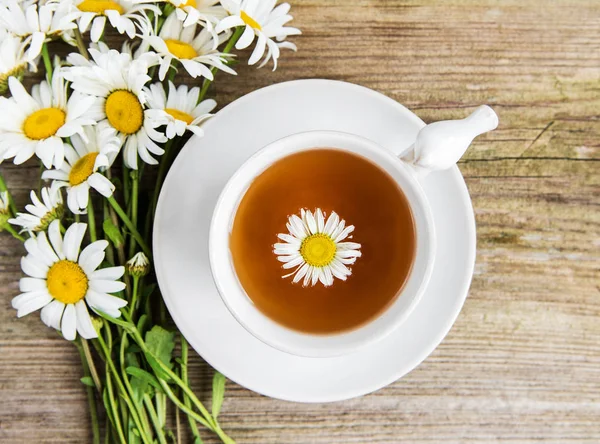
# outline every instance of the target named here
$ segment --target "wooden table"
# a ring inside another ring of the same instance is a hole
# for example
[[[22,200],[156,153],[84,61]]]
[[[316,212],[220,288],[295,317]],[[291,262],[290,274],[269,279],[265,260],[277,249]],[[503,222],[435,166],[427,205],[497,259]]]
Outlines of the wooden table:
[[[222,426],[241,443],[272,444],[304,443],[509,442],[600,442],[600,3],[596,0],[550,1],[516,0],[496,1],[292,0],[295,24],[303,30],[297,55],[286,52],[276,73],[239,65],[240,76],[217,85],[217,99],[221,105],[265,85],[292,79],[318,77],[344,80],[373,88],[408,106],[426,121],[463,117],[478,104],[490,103],[500,115],[499,129],[476,140],[460,165],[472,196],[478,227],[478,253],[474,280],[465,306],[450,334],[431,356],[409,375],[372,395],[336,404],[302,405],[268,399],[229,382],[222,414]],[[37,314],[18,321],[9,301],[18,291],[22,246],[4,234],[0,239],[0,332],[0,443],[81,443],[90,441],[86,398],[80,382],[80,366],[76,349],[42,324]],[[17,170],[6,162],[1,167],[21,206],[26,202],[28,189],[36,184],[38,169],[32,161],[31,166]],[[191,372],[201,399],[209,399],[211,369],[198,357]]]

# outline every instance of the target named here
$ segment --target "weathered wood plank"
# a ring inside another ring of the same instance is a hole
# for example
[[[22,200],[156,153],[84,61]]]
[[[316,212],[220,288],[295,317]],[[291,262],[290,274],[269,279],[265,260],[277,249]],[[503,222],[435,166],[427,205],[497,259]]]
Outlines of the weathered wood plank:
[[[303,30],[297,54],[285,53],[277,73],[238,65],[240,75],[216,85],[216,98],[221,105],[263,86],[290,79],[320,77],[350,81],[376,89],[414,109],[425,121],[462,117],[477,104],[489,103],[500,113],[500,129],[477,140],[460,165],[472,195],[478,226],[478,257],[472,289],[464,309],[446,340],[418,369],[386,389],[359,399],[328,405],[299,405],[267,399],[230,383],[222,413],[222,426],[242,443],[281,443],[518,442],[572,443],[600,441],[600,211],[600,5],[596,0],[566,1],[493,1],[300,0],[292,2],[297,26]],[[4,443],[46,442],[77,443],[90,441],[85,395],[79,382],[80,370],[76,351],[41,324],[37,315],[16,321],[9,300],[18,290],[20,244],[3,235],[0,239],[0,440]],[[38,170],[34,163],[17,169],[5,163],[1,167],[20,204],[26,202],[28,189],[36,185]],[[209,400],[211,369],[196,357],[190,374],[201,398]]]

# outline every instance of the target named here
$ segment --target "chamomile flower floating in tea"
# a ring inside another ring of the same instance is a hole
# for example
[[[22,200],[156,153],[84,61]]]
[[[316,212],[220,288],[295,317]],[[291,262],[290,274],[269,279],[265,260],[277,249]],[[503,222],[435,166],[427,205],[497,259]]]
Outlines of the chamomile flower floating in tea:
[[[127,168],[138,169],[138,155],[144,162],[154,165],[159,163],[150,153],[159,156],[165,152],[157,143],[164,143],[168,138],[156,128],[166,124],[167,120],[162,110],[147,109],[143,87],[150,79],[147,73],[149,68],[147,59],[133,59],[131,53],[112,50],[104,52],[90,48],[89,52],[93,60],[88,63],[71,67],[65,75],[72,83],[73,90],[99,97],[95,109],[98,120],[104,119],[116,130],[124,145],[124,160]]]
[[[177,89],[170,80],[168,96],[161,83],[156,83],[145,89],[148,102],[153,109],[163,109],[167,115],[168,121],[166,129],[166,135],[170,140],[176,136],[181,136],[185,133],[186,129],[201,137],[204,135],[204,130],[199,126],[213,115],[209,113],[216,107],[216,102],[211,99],[205,100],[198,104],[198,99],[201,90],[197,87],[192,87],[189,91],[187,85],[180,85]]]
[[[105,313],[117,319],[121,315],[119,309],[127,305],[126,301],[110,294],[123,291],[126,285],[118,280],[124,273],[124,266],[97,269],[104,259],[108,241],[100,240],[92,243],[80,252],[80,248],[87,226],[83,223],[72,224],[66,231],[63,239],[60,232],[60,222],[56,220],[49,225],[47,237],[45,232],[41,232],[34,238],[28,239],[24,244],[29,254],[21,259],[22,270],[28,277],[22,278],[19,285],[21,294],[12,299],[12,305],[17,311],[17,316],[22,317],[41,308],[41,319],[48,326],[61,331],[66,340],[74,340],[77,334],[86,339],[98,337],[87,308]]]
[[[28,204],[25,208],[28,213],[17,213],[16,218],[8,220],[10,224],[22,226],[22,231],[32,233],[46,230],[52,221],[62,218],[64,211],[63,200],[59,184],[54,183],[49,187],[45,187],[40,190],[41,200],[37,196],[35,191],[31,190],[30,197],[32,204]]]
[[[90,39],[94,42],[98,42],[103,34],[107,19],[114,28],[121,34],[126,33],[130,38],[134,38],[136,31],[136,25],[139,27],[145,27],[148,20],[147,12],[151,12],[156,15],[160,15],[160,9],[151,3],[137,0],[76,0],[75,5],[81,14],[78,23],[79,28],[82,33],[87,32],[91,22]]]
[[[76,21],[81,14],[72,4],[72,0],[49,0],[45,2],[29,2],[13,0],[3,0],[0,6],[0,25],[14,35],[26,39],[30,44],[29,52],[33,58],[41,53],[43,42],[60,38],[75,46],[72,30],[77,27]]]
[[[226,65],[229,55],[219,52],[216,48],[230,37],[230,33],[225,33],[215,37],[206,27],[198,32],[196,23],[184,28],[183,22],[175,14],[171,14],[165,21],[158,35],[146,33],[142,38],[153,47],[161,57],[159,73],[159,79],[164,80],[173,60],[179,61],[191,77],[204,77],[210,80],[215,79],[210,69],[213,67],[236,76],[235,71]]]
[[[42,179],[54,179],[56,184],[67,189],[67,202],[69,210],[76,214],[85,214],[89,199],[89,189],[93,188],[106,198],[112,196],[115,186],[98,170],[109,168],[112,164],[120,148],[120,141],[112,128],[105,123],[102,123],[85,131],[87,143],[78,135],[72,136],[71,141],[72,145],[65,145],[65,152],[66,162],[58,169],[45,171],[42,175]]]
[[[257,42],[248,62],[249,65],[254,65],[263,57],[266,49],[268,53],[259,67],[263,67],[272,58],[275,71],[280,53],[280,48],[297,49],[293,43],[284,41],[287,36],[301,34],[300,29],[283,26],[294,18],[288,14],[291,6],[287,3],[283,3],[275,7],[276,1],[272,0],[263,1],[259,0],[222,0],[221,2],[225,9],[229,12],[230,16],[222,20],[216,27],[217,32],[241,26],[245,27],[242,35],[235,46],[238,50],[248,48],[257,36]]]
[[[4,29],[0,29],[0,94],[3,94],[8,88],[8,79],[12,76],[21,79],[29,67],[32,71],[36,71],[37,67],[35,63],[36,55],[31,56],[32,52],[28,48],[28,43],[19,37],[12,35]]]
[[[353,242],[342,242],[355,230],[353,225],[346,226],[344,221],[334,211],[325,222],[325,216],[321,209],[317,208],[314,215],[311,211],[302,209],[300,216],[296,215],[290,216],[286,225],[290,233],[284,234],[278,234],[278,238],[285,242],[274,244],[274,251],[279,261],[283,262],[283,269],[295,269],[292,273],[282,276],[285,278],[293,276],[293,284],[303,279],[303,286],[315,285],[320,281],[325,287],[333,285],[335,277],[343,281],[352,274],[348,265],[354,264],[357,258],[361,256],[360,244]]]
[[[9,87],[12,97],[8,98],[0,97],[0,149],[4,159],[14,158],[14,164],[21,164],[35,155],[40,158],[46,168],[61,167],[64,159],[64,141],[60,138],[72,136],[77,133],[82,133],[84,126],[96,124],[91,109],[96,99],[75,92],[67,99],[68,90],[62,69],[56,69],[50,83],[45,81],[33,87],[31,95],[27,92],[19,80],[13,77],[9,78]]]

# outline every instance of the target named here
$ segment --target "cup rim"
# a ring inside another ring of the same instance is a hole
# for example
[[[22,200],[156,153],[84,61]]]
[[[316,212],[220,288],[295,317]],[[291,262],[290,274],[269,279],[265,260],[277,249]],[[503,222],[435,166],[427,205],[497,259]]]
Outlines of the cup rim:
[[[209,231],[209,259],[212,276],[219,294],[224,304],[240,325],[259,340],[276,349],[296,356],[317,358],[341,356],[365,347],[383,339],[402,324],[418,304],[430,280],[435,260],[436,240],[433,216],[426,196],[413,170],[396,155],[373,141],[357,135],[339,131],[318,130],[302,132],[286,136],[270,143],[256,152],[239,167],[224,186],[214,208]],[[390,304],[378,315],[363,325],[351,330],[327,335],[317,335],[293,330],[274,321],[256,307],[239,282],[231,256],[229,237],[237,209],[247,190],[256,177],[277,161],[292,154],[325,147],[359,154],[389,174],[391,169],[397,174],[393,177],[409,201],[414,220],[417,242],[415,257],[411,270],[402,288]],[[391,310],[399,304],[410,282],[413,293],[409,302],[400,310]],[[361,145],[363,151],[350,149],[346,146],[331,146],[344,143]],[[414,277],[415,266],[420,258],[419,276]],[[398,183],[398,177],[402,177],[406,184],[411,184],[407,188]],[[275,334],[266,334],[265,329],[277,332],[283,336],[283,340]],[[421,224],[416,219],[414,202],[419,208],[419,217]],[[372,157],[377,157],[386,161],[386,167]],[[251,167],[257,170],[244,179]],[[363,153],[367,151],[374,156],[368,156]],[[274,158],[268,159],[269,154],[274,154]],[[253,320],[249,320],[249,312]]]

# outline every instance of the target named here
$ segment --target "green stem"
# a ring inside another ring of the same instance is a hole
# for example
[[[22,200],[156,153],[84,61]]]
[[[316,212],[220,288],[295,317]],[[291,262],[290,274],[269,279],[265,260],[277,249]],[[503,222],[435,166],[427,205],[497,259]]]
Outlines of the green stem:
[[[48,80],[52,79],[53,72],[52,61],[51,61],[48,49],[48,43],[44,43],[42,47],[42,55],[47,75]]]
[[[118,215],[125,225],[129,230],[131,234],[148,258],[151,259],[152,255],[150,250],[137,230],[135,226],[125,213],[113,196],[107,198],[109,202]]]
[[[174,139],[168,140],[165,145],[165,153],[162,158],[160,163],[155,186],[153,197],[152,206],[152,219],[156,211],[157,204],[160,193],[170,162],[174,148],[172,147]]]
[[[89,367],[90,373],[93,380],[98,391],[101,392],[102,386],[98,373],[92,358],[90,348],[87,340],[81,339],[81,345],[84,355],[86,359],[86,362]]]
[[[1,173],[0,174],[0,192],[7,192],[9,204],[9,207],[11,211],[13,216],[16,216],[17,212],[16,206],[12,197],[12,196],[7,187],[3,177]]]
[[[181,358],[182,362],[181,367],[181,375],[182,379],[185,384],[189,385],[188,372],[188,344],[183,335],[180,335],[181,341]],[[188,414],[188,420],[189,424],[194,440],[201,442],[199,431],[195,421]],[[191,402],[188,396],[184,394],[183,399],[184,405],[189,408],[191,408]]]
[[[88,211],[87,217],[88,215],[88,220],[89,230],[91,242],[95,242],[97,240],[96,225],[95,215],[92,201],[91,196],[88,202],[87,212]]]
[[[100,433],[97,410],[95,397],[93,388],[86,385],[86,390],[90,412],[92,425],[93,440],[93,444],[100,444]],[[78,348],[85,376],[90,376],[94,379],[93,375],[90,369],[89,361],[83,349],[83,345],[86,341],[84,338],[79,340]]]
[[[148,437],[140,421],[136,407],[131,400],[130,396],[121,379],[113,362],[108,348],[101,335],[99,335],[98,340],[102,348],[106,358],[106,362],[110,371],[114,378],[120,393],[120,395],[126,403],[135,424],[143,441],[148,444],[151,444],[151,440]],[[105,328],[111,328],[106,323],[105,324]]]
[[[120,350],[120,363],[122,378],[131,399],[131,401],[135,408],[139,417],[144,433],[151,437],[151,433],[149,425],[142,409],[140,405],[136,401],[134,392],[127,375],[125,367],[125,349],[128,343],[127,340],[127,333],[124,332],[121,339]]]
[[[139,288],[139,283],[140,277],[138,276],[133,276],[133,284],[132,297],[130,307],[130,315],[133,319],[137,307]]]
[[[17,232],[16,231],[15,229],[6,222],[4,229],[8,232],[15,238],[22,242],[25,242],[26,239]]]
[[[152,423],[156,432],[158,439],[161,444],[167,444],[166,438],[160,423],[156,412],[150,398],[148,394],[143,394],[143,401]]]
[[[131,212],[130,210],[132,224],[137,227],[138,223],[138,206],[139,184],[139,174],[137,170],[132,170],[131,176],[132,182],[131,195],[130,204]],[[135,243],[132,239],[130,243],[129,254],[129,258],[133,257],[135,253]]]
[[[79,51],[82,56],[89,60],[89,54],[86,46],[79,29],[76,27],[74,30],[75,39],[76,41],[76,45]]]
[[[158,379],[159,383],[165,392],[172,402],[189,416],[209,429],[216,432],[214,425],[207,422],[207,421],[192,410],[187,407],[177,398],[168,385],[164,380]]]
[[[119,262],[123,266],[126,262],[124,245],[120,245],[117,249],[117,253]],[[119,230],[120,226],[119,221],[115,211],[112,206],[108,208],[112,222]],[[126,273],[124,276],[124,281],[126,285],[126,289],[125,289],[128,300],[131,296],[130,287],[130,276]],[[111,174],[111,170],[110,168],[106,170],[106,176],[110,181],[112,177]]]
[[[226,54],[231,52],[231,51],[245,30],[244,26],[238,27],[230,39],[225,47],[222,52]],[[208,89],[212,82],[211,80],[205,79],[202,86],[199,97],[198,102],[199,104],[203,100],[208,90]],[[214,67],[210,69],[214,76],[216,74],[217,68]]]
[[[113,266],[115,265],[114,250],[112,242],[109,242],[108,246],[106,250],[106,258],[109,263]],[[104,199],[102,199],[103,213],[102,221],[103,220],[110,219],[110,213],[107,201]]]
[[[119,439],[122,444],[127,444],[127,440],[125,438],[119,416],[119,413],[115,401],[113,389],[112,384],[112,378],[110,374],[108,369],[110,357],[109,356],[105,363],[106,367],[106,389],[108,394],[109,406],[112,412],[113,425],[116,430]]]

